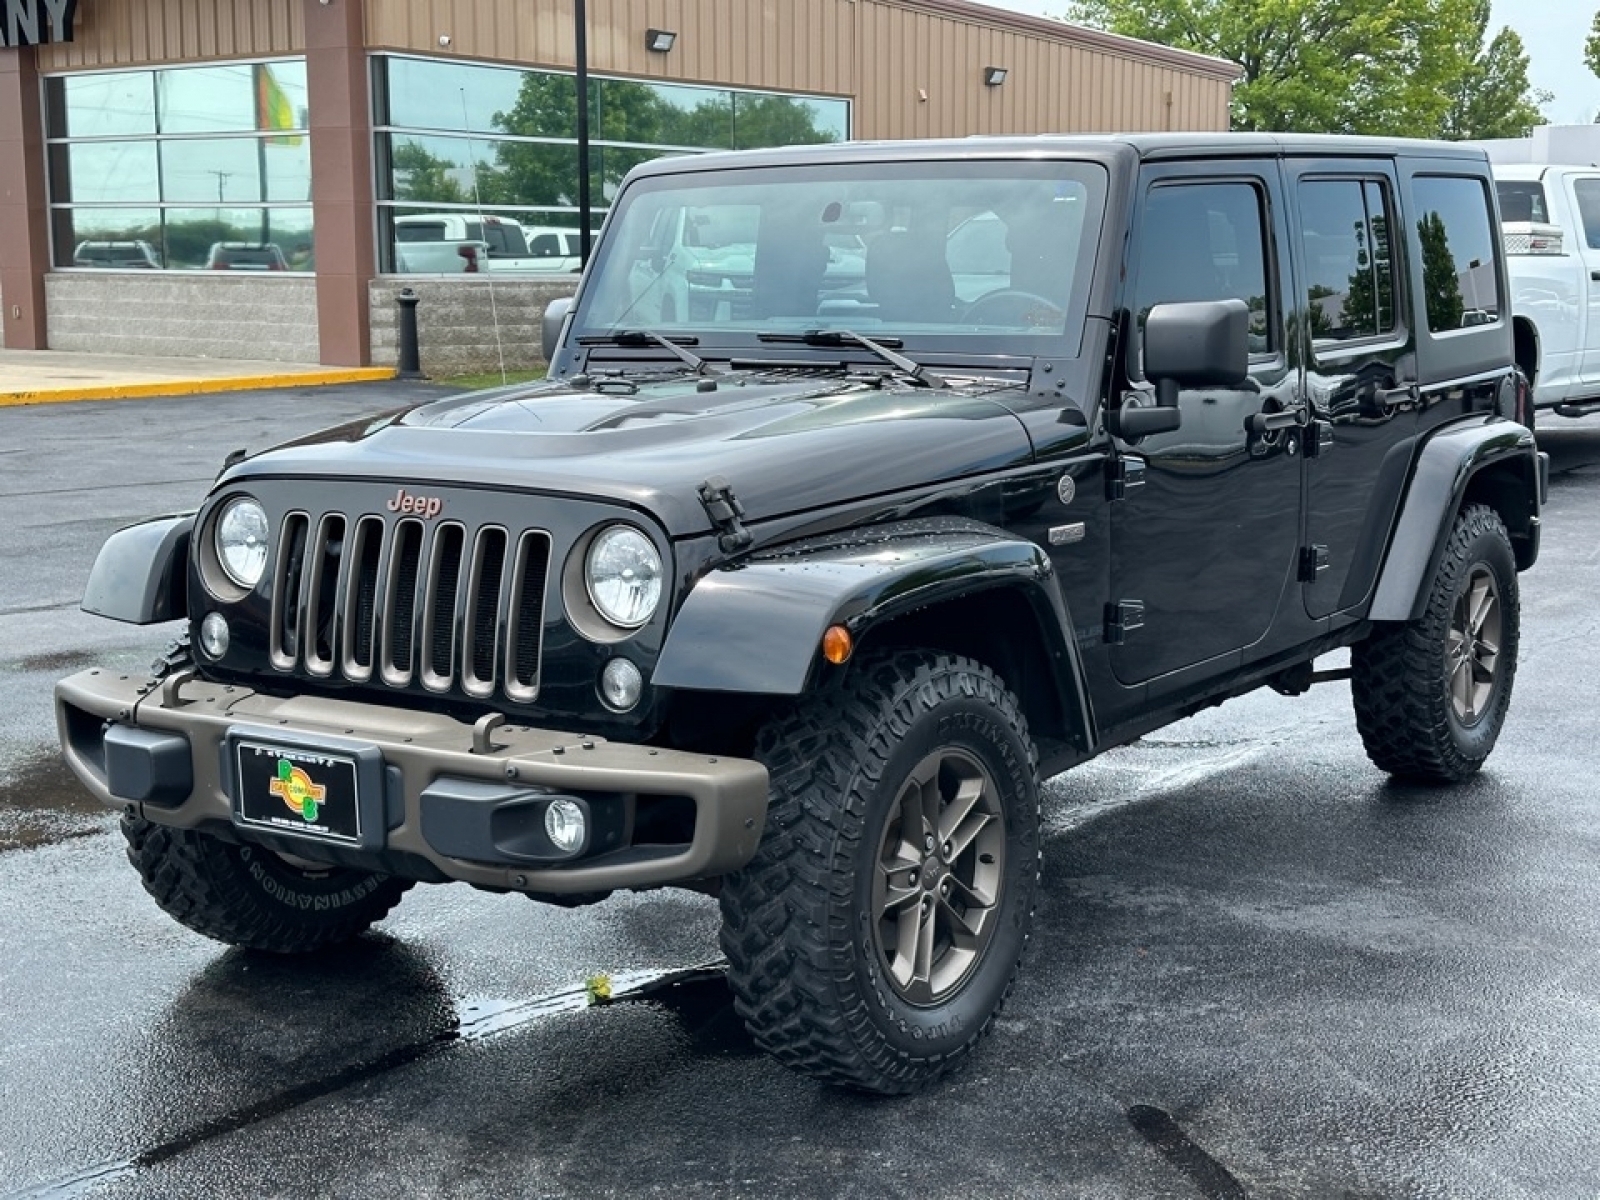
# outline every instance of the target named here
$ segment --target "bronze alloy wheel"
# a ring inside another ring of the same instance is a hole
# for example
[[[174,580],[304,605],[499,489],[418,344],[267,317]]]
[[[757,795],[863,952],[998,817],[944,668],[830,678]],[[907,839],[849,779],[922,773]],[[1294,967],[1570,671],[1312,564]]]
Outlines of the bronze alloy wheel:
[[[875,949],[893,987],[906,1002],[921,1006],[935,1005],[961,986],[983,954],[993,934],[1004,876],[1005,828],[996,786],[985,768],[972,756],[954,747],[943,747],[924,757],[909,774],[900,789],[881,837],[872,891]]]
[[[1495,690],[1496,672],[1502,635],[1502,610],[1499,593],[1493,574],[1484,564],[1474,564],[1466,585],[1457,599],[1447,636],[1445,649],[1451,706],[1456,719],[1465,726],[1476,725],[1488,709]]]

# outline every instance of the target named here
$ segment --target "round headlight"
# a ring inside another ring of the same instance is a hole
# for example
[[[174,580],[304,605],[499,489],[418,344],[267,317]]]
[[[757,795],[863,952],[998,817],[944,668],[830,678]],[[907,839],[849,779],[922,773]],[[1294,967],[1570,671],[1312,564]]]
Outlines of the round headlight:
[[[262,506],[252,498],[241,497],[228,501],[215,523],[215,549],[221,566],[231,581],[246,590],[254,588],[261,578],[266,564],[268,549],[268,520]]]
[[[603,530],[593,541],[588,552],[585,575],[589,596],[599,614],[613,624],[623,628],[635,628],[647,622],[655,612],[661,597],[663,581],[662,560],[653,543],[642,532],[630,526],[616,525]]]

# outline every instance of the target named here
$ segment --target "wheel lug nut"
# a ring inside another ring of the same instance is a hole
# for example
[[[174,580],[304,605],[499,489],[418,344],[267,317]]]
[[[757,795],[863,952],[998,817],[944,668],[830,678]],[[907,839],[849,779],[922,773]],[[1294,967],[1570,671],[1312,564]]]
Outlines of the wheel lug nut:
[[[940,885],[940,895],[947,898],[950,893],[950,884],[946,881]]]
[[[942,854],[945,858],[949,858],[951,855],[953,847],[953,843],[946,841],[942,847]]]
[[[932,851],[935,845],[935,838],[930,834],[925,836],[925,849]]]
[[[914,869],[909,872],[908,879],[909,884],[914,885],[918,882],[919,874],[917,870]]]

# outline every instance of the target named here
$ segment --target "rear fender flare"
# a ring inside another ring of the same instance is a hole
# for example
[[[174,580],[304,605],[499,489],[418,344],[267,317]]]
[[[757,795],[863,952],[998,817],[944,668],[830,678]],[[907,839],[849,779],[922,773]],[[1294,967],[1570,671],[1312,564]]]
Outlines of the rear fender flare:
[[[1517,503],[1498,505],[1513,540],[1519,569],[1530,567],[1537,553],[1540,467],[1532,431],[1517,423],[1491,416],[1452,425],[1432,436],[1418,455],[1380,573],[1368,617],[1378,621],[1407,621],[1420,617],[1428,599],[1428,586],[1443,553],[1456,516],[1469,493],[1492,481],[1502,484],[1496,492],[1515,496]]]
[[[651,680],[660,687],[762,695],[798,696],[815,684],[824,630],[836,624],[846,627],[859,645],[872,631],[903,615],[994,589],[1014,589],[1026,599],[1049,658],[1067,738],[1086,752],[1094,744],[1096,732],[1073,627],[1048,556],[1037,545],[976,522],[945,520],[898,523],[855,531],[847,538],[819,538],[714,570],[698,581],[677,612]]]

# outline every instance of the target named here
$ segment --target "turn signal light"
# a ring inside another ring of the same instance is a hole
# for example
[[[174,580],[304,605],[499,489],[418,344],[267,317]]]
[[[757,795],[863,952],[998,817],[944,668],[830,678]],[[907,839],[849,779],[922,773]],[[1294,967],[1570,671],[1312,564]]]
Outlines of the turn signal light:
[[[853,654],[853,639],[848,629],[841,625],[832,625],[825,630],[822,641],[822,649],[824,658],[833,665],[843,665]]]

